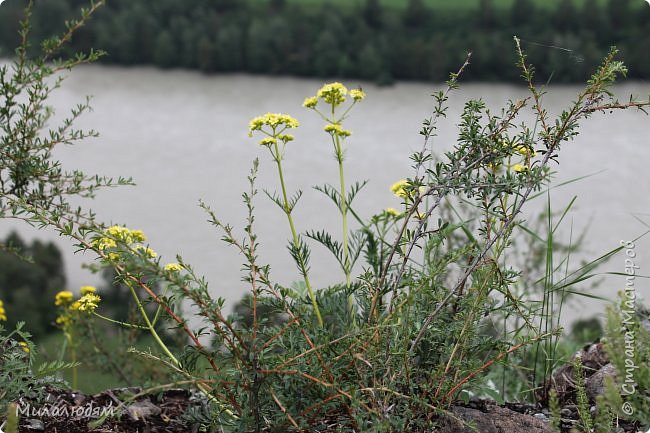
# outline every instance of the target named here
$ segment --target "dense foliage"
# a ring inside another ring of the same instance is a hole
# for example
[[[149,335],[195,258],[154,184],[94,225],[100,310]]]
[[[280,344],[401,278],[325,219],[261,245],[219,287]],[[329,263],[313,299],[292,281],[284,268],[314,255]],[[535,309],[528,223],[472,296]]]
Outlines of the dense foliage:
[[[482,0],[478,8],[431,8],[421,0],[409,0],[405,7],[389,7],[377,0],[366,0],[337,7],[330,2],[295,2],[263,0],[155,0],[112,0],[87,27],[78,32],[68,48],[69,53],[94,47],[111,53],[101,61],[125,65],[152,64],[165,68],[178,67],[213,72],[242,71],[256,73],[307,76],[339,76],[384,82],[395,80],[431,80],[440,82],[463,61],[466,51],[473,51],[473,65],[465,80],[514,81],[519,80],[519,71],[502,66],[516,61],[511,49],[512,36],[517,35],[537,68],[537,78],[544,81],[550,78],[555,82],[584,81],[612,45],[616,45],[628,65],[630,78],[650,79],[650,58],[646,55],[650,40],[650,7],[641,1],[621,0],[597,1],[561,0],[553,7],[534,0],[514,0],[511,6],[493,4],[493,0]],[[37,3],[34,13],[34,42],[61,30],[61,23],[84,3],[80,0],[49,0]],[[24,5],[21,0],[7,0],[0,9],[0,46],[6,57],[17,44],[17,23]]]
[[[7,311],[20,312],[20,315],[8,314],[7,327],[13,329],[18,321],[23,321],[27,323],[26,330],[36,337],[41,337],[56,330],[54,326],[55,312],[52,305],[55,293],[65,287],[66,280],[64,271],[62,253],[54,243],[35,240],[29,245],[15,233],[10,233],[2,242],[3,248],[0,252],[0,297]]]

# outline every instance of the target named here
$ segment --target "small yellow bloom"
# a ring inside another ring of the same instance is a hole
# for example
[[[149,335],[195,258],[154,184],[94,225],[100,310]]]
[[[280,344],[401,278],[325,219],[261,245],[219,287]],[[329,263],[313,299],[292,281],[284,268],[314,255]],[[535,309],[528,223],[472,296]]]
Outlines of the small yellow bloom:
[[[85,295],[78,300],[72,305],[79,304],[73,309],[83,312],[92,312],[96,309],[98,305],[101,300],[100,296],[93,293],[90,293]]]
[[[269,146],[274,145],[277,143],[277,139],[272,137],[266,137],[262,139],[259,144],[265,146]]]
[[[363,100],[366,96],[365,92],[362,91],[364,90],[358,89],[354,89],[350,90],[350,95],[356,102]]]
[[[513,170],[518,173],[528,170],[528,167],[525,166],[521,164],[516,164],[512,166],[512,168]]]
[[[64,306],[69,304],[72,300],[74,295],[71,291],[59,291],[55,296],[55,305],[60,306],[58,305],[62,305]]]
[[[23,341],[22,341],[18,343],[19,345],[25,353],[29,353],[30,351],[30,350],[27,343]]]
[[[329,124],[324,127],[324,130],[329,133],[340,137],[348,137],[351,135],[351,131],[343,129],[340,124],[336,123],[334,124]]]
[[[249,122],[249,135],[252,136],[253,131],[260,130],[266,125],[271,127],[274,130],[282,125],[286,128],[296,128],[299,126],[299,122],[294,118],[288,115],[280,113],[266,113],[265,115],[256,117]]]
[[[387,214],[391,216],[396,217],[400,215],[399,210],[398,212],[395,208],[389,207],[384,210],[384,212]]]
[[[288,141],[292,141],[296,138],[293,135],[289,134],[282,134],[278,136],[278,139],[285,143],[290,142]]]
[[[0,321],[7,321],[8,319],[6,315],[6,310],[5,310],[3,301],[0,300]]]
[[[407,180],[403,179],[391,185],[390,189],[394,194],[395,195],[400,198],[404,198],[408,196],[407,195],[405,188],[408,184]]]
[[[322,88],[318,90],[317,95],[318,98],[322,98],[325,102],[331,105],[335,106],[339,105],[345,101],[348,90],[345,86],[338,82],[333,83],[325,84]]]
[[[93,286],[83,286],[80,288],[80,292],[83,296],[84,295],[91,293],[96,293],[97,289]]]
[[[183,266],[181,264],[177,263],[169,263],[164,266],[164,271],[173,272],[177,272],[182,270],[183,268]]]
[[[516,152],[523,156],[532,157],[534,157],[536,154],[535,150],[524,145],[518,145],[514,148],[515,152]]]
[[[317,96],[313,96],[311,97],[305,98],[304,103],[303,101],[303,106],[307,108],[315,108],[317,105],[318,101],[318,97]]]
[[[71,319],[68,315],[61,315],[57,317],[55,321],[57,325],[59,325],[63,328],[64,328],[71,324],[72,320]]]
[[[70,310],[75,311],[79,310],[81,303],[78,301],[74,301],[70,306]]]
[[[96,248],[101,251],[108,249],[117,247],[117,246],[116,242],[112,239],[105,237],[100,237],[92,242],[92,246]]]

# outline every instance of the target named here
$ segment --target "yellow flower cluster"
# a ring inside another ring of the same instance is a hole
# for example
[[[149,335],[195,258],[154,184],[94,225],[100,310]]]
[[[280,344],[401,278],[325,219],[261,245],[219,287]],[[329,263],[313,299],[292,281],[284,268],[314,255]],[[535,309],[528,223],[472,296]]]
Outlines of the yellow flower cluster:
[[[71,310],[91,313],[96,309],[98,305],[101,300],[101,297],[93,293],[88,293],[83,296],[78,300],[73,303],[70,307]]]
[[[76,318],[75,312],[90,313],[94,312],[101,300],[100,296],[96,294],[97,289],[92,286],[83,286],[79,289],[82,296],[77,300],[74,300],[74,294],[70,291],[61,291],[56,294],[55,299],[55,305],[63,307],[62,313],[56,319],[56,324],[65,330],[73,324]]]
[[[141,230],[131,230],[125,227],[115,225],[106,229],[105,236],[98,237],[92,241],[91,245],[101,251],[105,253],[109,261],[115,262],[120,260],[121,256],[119,252],[111,251],[110,253],[108,250],[119,247],[117,243],[132,247],[138,253],[142,254],[147,258],[153,258],[157,257],[157,253],[148,247],[138,244],[145,241],[146,237]]]
[[[536,153],[534,149],[533,149],[521,144],[514,147],[514,150],[518,153],[523,156],[530,157],[535,157]]]
[[[55,296],[55,305],[58,306],[66,306],[71,303],[74,296],[72,292],[70,291],[59,291]]]
[[[30,351],[29,347],[27,343],[23,341],[22,341],[18,343],[18,344],[25,353],[29,353]]]
[[[92,242],[92,246],[102,251],[108,249],[117,247],[117,241],[120,241],[128,245],[139,242],[142,242],[146,240],[144,233],[140,230],[131,230],[125,227],[114,225],[105,230],[107,236],[99,237]]]
[[[183,266],[181,264],[177,263],[169,263],[165,265],[163,269],[168,272],[177,272],[182,270],[183,268]]]
[[[334,82],[326,84],[317,91],[317,95],[305,98],[303,105],[305,108],[315,109],[318,103],[319,99],[321,99],[326,103],[335,107],[345,102],[348,93],[356,103],[364,99],[366,95],[361,89],[353,89],[349,90],[342,84],[338,82]]]
[[[528,170],[528,167],[524,165],[517,163],[512,166],[513,171],[517,172],[518,173],[524,172]]]
[[[80,289],[80,293],[83,295],[92,294],[96,293],[97,289],[93,286],[82,286]]]
[[[3,301],[0,300],[0,321],[7,321],[6,310],[5,310]]]
[[[404,198],[408,196],[407,191],[406,193],[405,187],[409,185],[408,184],[407,180],[403,179],[393,184],[390,188],[391,192],[396,196],[400,198]]]
[[[337,106],[345,102],[346,97],[348,90],[344,85],[338,82],[326,84],[317,91],[317,97],[322,99],[328,104],[335,106]]]
[[[327,132],[333,136],[345,137],[349,137],[351,135],[351,131],[343,129],[340,124],[336,123],[330,123],[324,127],[325,132]]]
[[[355,101],[359,101],[363,100],[366,96],[365,92],[362,91],[364,90],[358,89],[354,89],[350,90],[350,95],[353,99]]]
[[[299,122],[294,118],[289,115],[278,113],[266,113],[265,115],[253,118],[249,123],[249,136],[252,136],[252,131],[261,130],[264,125],[270,126],[274,130],[281,126],[288,128],[296,128],[299,126]]]
[[[312,109],[316,107],[318,103],[318,97],[316,96],[311,96],[313,97],[309,97],[305,98],[304,103],[303,101],[303,106],[307,108],[311,108]]]

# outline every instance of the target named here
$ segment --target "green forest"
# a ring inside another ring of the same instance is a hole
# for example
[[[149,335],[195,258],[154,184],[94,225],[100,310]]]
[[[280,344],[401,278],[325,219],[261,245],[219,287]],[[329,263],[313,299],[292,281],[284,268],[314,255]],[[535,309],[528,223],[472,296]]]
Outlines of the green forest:
[[[472,52],[472,66],[465,76],[466,80],[499,81],[518,81],[519,71],[503,66],[514,63],[513,36],[520,37],[531,62],[537,65],[537,79],[541,81],[572,82],[584,80],[614,43],[629,68],[630,79],[650,79],[650,7],[640,0],[558,0],[551,2],[531,0],[494,0],[456,1],[406,0],[394,1],[372,0],[343,1],[247,0],[110,0],[86,27],[77,32],[68,48],[68,54],[93,47],[108,52],[102,62],[123,65],[155,65],[162,68],[198,69],[207,73],[240,72],[311,77],[340,77],[386,83],[399,80],[443,81],[462,64],[468,51]],[[33,37],[36,42],[63,29],[61,24],[85,4],[83,0],[48,0],[35,2]],[[21,0],[6,0],[0,9],[0,55],[7,57],[18,44],[18,24],[25,2]]]

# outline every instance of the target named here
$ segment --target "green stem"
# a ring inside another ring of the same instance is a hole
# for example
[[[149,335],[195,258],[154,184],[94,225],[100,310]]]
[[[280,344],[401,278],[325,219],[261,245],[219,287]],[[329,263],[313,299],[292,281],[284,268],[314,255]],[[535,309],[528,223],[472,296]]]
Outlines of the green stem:
[[[343,248],[344,270],[346,281],[346,288],[349,289],[351,285],[351,269],[349,255],[349,246],[348,233],[347,214],[348,208],[343,165],[343,152],[341,148],[340,138],[337,134],[334,139],[335,143],[336,155],[339,167],[339,174],[341,197],[341,206],[343,233]],[[354,300],[352,294],[348,294],[348,308],[353,319],[354,319]]]
[[[133,284],[127,284],[135,300],[137,306],[145,322],[150,333],[159,346],[175,365],[178,366],[181,364],[179,362],[159,336],[149,318],[139,298],[132,285]]]
[[[76,363],[77,361],[76,353],[76,349],[74,345],[70,343],[71,349],[71,361],[73,365],[72,368],[72,389],[76,389],[78,385],[78,371]]]
[[[297,253],[298,265],[303,276],[319,325],[323,328],[323,320],[310,282],[308,276],[305,260],[300,249],[300,244],[291,213],[292,211],[289,205],[286,189],[278,146],[276,141],[274,145],[275,152],[273,155],[277,166],[283,197],[284,211],[287,216],[292,234],[294,246]]]

